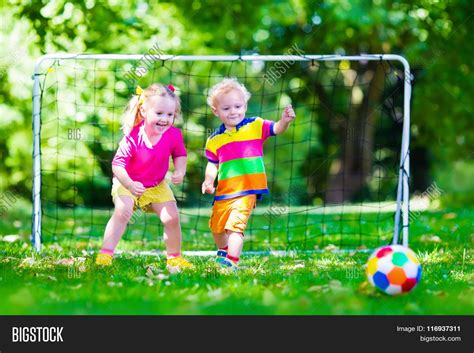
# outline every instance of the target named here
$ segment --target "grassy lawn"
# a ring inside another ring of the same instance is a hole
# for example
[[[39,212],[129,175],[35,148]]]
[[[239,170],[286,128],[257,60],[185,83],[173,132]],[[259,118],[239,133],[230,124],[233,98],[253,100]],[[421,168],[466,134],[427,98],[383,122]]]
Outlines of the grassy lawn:
[[[336,252],[339,244],[320,246],[321,252],[311,254],[295,251],[284,256],[268,255],[243,256],[241,268],[237,274],[221,273],[210,257],[191,257],[195,267],[193,271],[172,275],[165,270],[164,256],[139,255],[136,251],[126,251],[117,257],[112,268],[98,268],[93,264],[94,252],[99,246],[98,238],[73,241],[49,241],[41,255],[34,255],[27,239],[29,232],[28,211],[12,211],[8,220],[3,219],[0,228],[0,314],[210,314],[298,314],[307,315],[370,314],[421,315],[444,314],[474,314],[474,296],[472,251],[474,211],[452,209],[441,212],[425,212],[412,223],[410,245],[420,258],[423,268],[422,280],[412,293],[394,298],[378,292],[366,282],[364,266],[369,254],[357,251],[345,253]],[[124,250],[163,249],[160,242],[137,240],[128,240],[120,243],[119,247]],[[274,235],[284,237],[284,233]]]

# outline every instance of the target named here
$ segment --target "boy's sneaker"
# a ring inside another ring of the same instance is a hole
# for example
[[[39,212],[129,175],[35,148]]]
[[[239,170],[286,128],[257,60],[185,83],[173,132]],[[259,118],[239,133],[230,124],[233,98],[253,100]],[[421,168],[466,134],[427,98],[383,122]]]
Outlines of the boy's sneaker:
[[[216,261],[221,267],[235,271],[237,271],[239,266],[229,259],[224,257],[218,257]]]
[[[171,258],[172,259],[167,259],[167,266],[168,271],[172,273],[179,272],[182,270],[187,269],[191,269],[195,267],[188,261],[180,256],[179,257]]]
[[[219,262],[220,259],[225,258],[226,258],[227,254],[227,251],[223,250],[218,250],[216,256],[216,262]]]
[[[105,253],[99,253],[96,258],[95,264],[97,265],[104,266],[111,266],[113,258],[112,255]]]

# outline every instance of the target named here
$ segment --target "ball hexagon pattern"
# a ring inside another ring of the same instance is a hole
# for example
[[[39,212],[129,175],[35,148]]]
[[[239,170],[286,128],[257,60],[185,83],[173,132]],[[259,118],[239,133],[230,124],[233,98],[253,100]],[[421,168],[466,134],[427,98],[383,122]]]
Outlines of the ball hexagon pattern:
[[[366,272],[369,282],[378,289],[388,294],[393,295],[409,292],[417,285],[421,277],[421,265],[415,253],[410,249],[401,245],[389,245],[376,249],[368,259]]]

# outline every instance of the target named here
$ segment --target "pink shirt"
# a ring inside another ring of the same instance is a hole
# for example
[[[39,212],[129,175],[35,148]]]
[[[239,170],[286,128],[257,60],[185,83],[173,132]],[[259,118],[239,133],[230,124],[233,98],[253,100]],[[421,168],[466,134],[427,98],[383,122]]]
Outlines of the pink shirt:
[[[187,156],[181,131],[177,128],[172,126],[164,133],[159,141],[152,147],[145,135],[143,122],[131,131],[129,135],[125,135],[121,141],[118,149],[112,162],[112,165],[123,167],[127,172],[130,178],[135,181],[141,182],[146,188],[156,186],[164,179],[169,167],[169,160],[171,155],[173,159],[183,156]]]

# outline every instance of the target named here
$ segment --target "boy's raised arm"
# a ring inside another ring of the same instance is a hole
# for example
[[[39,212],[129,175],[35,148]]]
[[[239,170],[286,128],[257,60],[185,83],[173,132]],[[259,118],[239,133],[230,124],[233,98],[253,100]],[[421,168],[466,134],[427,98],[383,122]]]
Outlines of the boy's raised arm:
[[[289,106],[286,106],[282,114],[281,118],[274,126],[274,133],[277,135],[283,133],[288,129],[290,122],[294,120],[295,118],[295,113],[291,105],[287,105]]]

